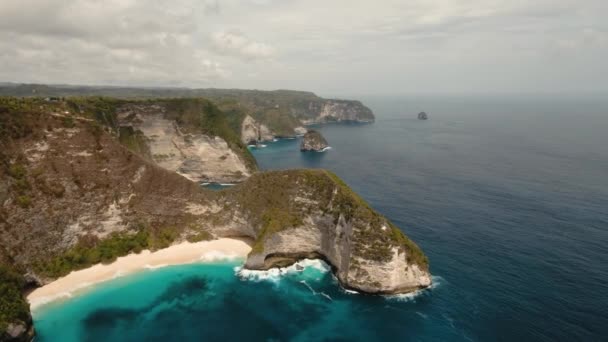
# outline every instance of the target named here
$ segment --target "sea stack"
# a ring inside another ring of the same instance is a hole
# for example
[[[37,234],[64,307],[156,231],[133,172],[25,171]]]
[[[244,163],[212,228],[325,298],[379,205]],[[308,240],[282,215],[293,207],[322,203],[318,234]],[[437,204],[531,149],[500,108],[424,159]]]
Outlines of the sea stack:
[[[420,112],[418,115],[418,119],[421,120],[427,120],[428,118],[428,116],[426,112]]]
[[[307,151],[314,151],[318,152],[322,151],[328,147],[328,144],[324,137],[318,132],[313,130],[309,130],[303,137],[300,148],[300,150],[304,152]]]

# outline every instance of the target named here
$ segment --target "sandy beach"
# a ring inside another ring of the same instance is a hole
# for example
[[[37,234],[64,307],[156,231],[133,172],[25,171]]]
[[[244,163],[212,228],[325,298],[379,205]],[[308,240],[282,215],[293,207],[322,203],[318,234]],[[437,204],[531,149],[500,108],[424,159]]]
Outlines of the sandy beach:
[[[242,240],[224,238],[216,240],[193,243],[186,242],[153,252],[146,250],[138,254],[132,254],[119,258],[111,264],[98,264],[86,269],[75,271],[33,291],[27,297],[32,309],[56,299],[71,297],[75,291],[80,290],[89,286],[145,269],[157,268],[172,265],[211,261],[235,258],[244,258],[252,248]]]

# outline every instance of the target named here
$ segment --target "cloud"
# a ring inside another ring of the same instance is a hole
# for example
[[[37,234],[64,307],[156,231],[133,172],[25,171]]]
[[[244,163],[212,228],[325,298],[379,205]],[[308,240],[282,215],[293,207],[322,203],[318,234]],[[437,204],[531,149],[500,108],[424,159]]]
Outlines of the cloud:
[[[245,59],[264,59],[271,58],[275,53],[275,49],[267,44],[253,41],[243,34],[237,31],[223,31],[219,32],[212,33],[212,39],[214,46],[219,53],[230,55]]]
[[[608,82],[600,75],[608,73],[608,29],[602,14],[608,12],[608,2],[601,0],[587,0],[584,5],[574,0],[387,0],[372,2],[344,0],[175,0],[0,0],[0,81],[69,83],[207,86],[269,89],[292,88],[321,92],[436,92],[487,91],[608,90]]]

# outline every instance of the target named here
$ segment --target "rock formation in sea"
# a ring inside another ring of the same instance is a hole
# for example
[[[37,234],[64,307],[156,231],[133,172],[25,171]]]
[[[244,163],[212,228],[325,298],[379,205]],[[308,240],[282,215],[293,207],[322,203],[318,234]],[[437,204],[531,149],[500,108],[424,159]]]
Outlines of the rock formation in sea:
[[[427,120],[428,118],[428,116],[426,112],[420,112],[418,115],[418,119],[421,120]]]
[[[310,130],[303,136],[300,147],[300,150],[305,152],[308,151],[312,151],[319,152],[325,150],[329,146],[325,138],[318,131]]]
[[[253,238],[253,249],[246,261],[246,268],[259,269],[288,265],[302,258],[320,258],[329,262],[343,287],[370,293],[404,293],[427,287],[431,282],[427,259],[419,248],[388,220],[376,212],[334,174],[323,170],[299,170],[268,172],[257,172],[253,158],[241,140],[239,121],[233,121],[211,102],[201,99],[152,100],[140,101],[99,98],[77,98],[51,102],[35,98],[24,99],[0,97],[0,269],[1,284],[10,284],[10,290],[0,296],[0,303],[9,302],[14,311],[0,318],[0,326],[5,332],[27,336],[31,330],[28,308],[19,292],[26,286],[40,286],[68,273],[101,262],[109,262],[122,255],[147,249],[155,250],[167,247],[175,242],[239,236]],[[203,179],[236,179],[242,180],[240,184],[222,191],[205,190],[197,183]]]

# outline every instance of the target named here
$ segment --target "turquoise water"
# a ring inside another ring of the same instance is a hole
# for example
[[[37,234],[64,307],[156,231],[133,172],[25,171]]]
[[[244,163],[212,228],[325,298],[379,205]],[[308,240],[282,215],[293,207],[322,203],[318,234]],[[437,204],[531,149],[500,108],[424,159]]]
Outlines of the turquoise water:
[[[43,306],[34,312],[39,341],[102,341],[235,340],[277,341],[282,340],[309,341],[321,336],[332,339],[368,340],[395,335],[389,331],[374,331],[382,319],[391,319],[391,313],[410,308],[414,310],[397,319],[406,326],[421,315],[415,308],[419,306],[423,307],[428,295],[422,292],[417,298],[404,297],[387,298],[363,296],[344,292],[337,285],[327,265],[319,261],[303,261],[301,271],[293,265],[280,275],[275,272],[239,272],[241,261],[183,265],[150,270],[101,284],[68,300]],[[369,317],[378,314],[382,316]]]
[[[374,207],[398,225],[421,246],[429,258],[437,286],[415,297],[389,298],[349,294],[341,291],[330,274],[309,266],[305,272],[262,281],[256,278],[240,279],[235,273],[236,263],[179,266],[145,272],[103,284],[81,296],[41,309],[33,314],[41,341],[223,340],[286,341],[344,340],[376,341],[604,341],[608,335],[608,102],[604,100],[576,98],[485,97],[362,98],[378,116],[373,125],[329,125],[317,127],[333,148],[325,153],[299,153],[299,140],[279,140],[253,152],[262,169],[317,167],[332,169]],[[424,109],[429,115],[429,121],[417,121],[416,114]]]

